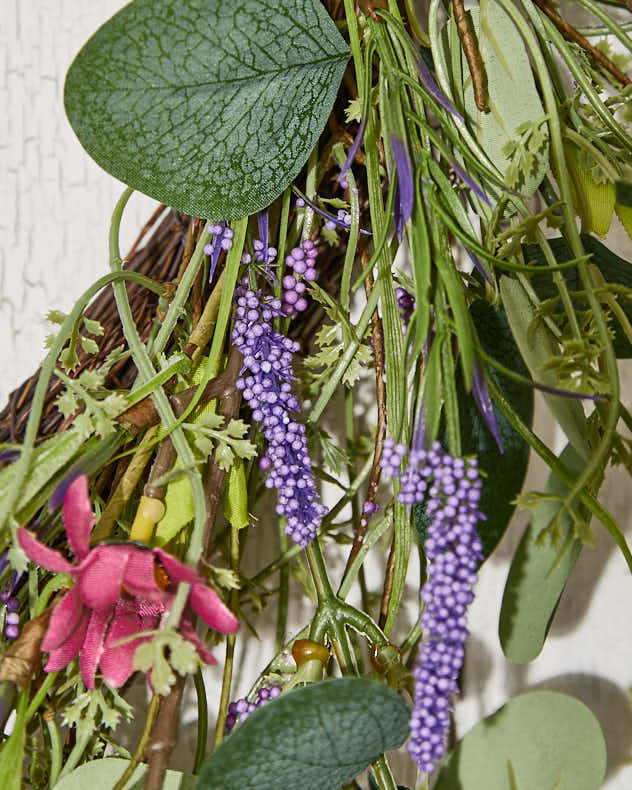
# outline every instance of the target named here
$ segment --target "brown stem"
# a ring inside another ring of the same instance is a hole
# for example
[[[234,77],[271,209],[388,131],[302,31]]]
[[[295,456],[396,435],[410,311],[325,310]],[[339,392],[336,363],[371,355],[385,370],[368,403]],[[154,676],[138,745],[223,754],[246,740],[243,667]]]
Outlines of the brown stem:
[[[142,241],[147,234],[153,227],[164,211],[166,207],[164,204],[160,204],[141,230],[127,256],[127,259],[132,258],[136,252]]]
[[[393,539],[387,563],[380,607],[379,627],[383,629],[388,617],[388,613],[392,591],[394,574],[395,542]]]
[[[213,456],[207,466],[204,482],[206,497],[206,518],[203,535],[202,552],[200,559],[200,564],[205,562],[210,550],[212,534],[224,486],[225,473],[217,464]],[[242,354],[236,346],[231,346],[226,369],[222,375],[226,376],[224,390],[220,396],[220,403],[218,409],[218,414],[225,418],[224,425],[238,415],[241,399],[241,392],[235,385],[243,364]]]
[[[475,102],[479,111],[484,112],[487,108],[486,85],[486,75],[478,47],[466,13],[463,0],[453,0],[453,11],[458,33],[466,58],[471,75]]]
[[[381,473],[381,468],[380,464],[387,421],[385,376],[385,362],[382,323],[377,311],[373,312],[371,319],[371,331],[375,362],[377,415],[377,423],[373,462],[370,474],[365,503],[374,504]],[[366,535],[370,513],[363,513],[359,526],[354,535],[354,540],[346,564],[344,577],[360,549]],[[370,273],[364,283],[367,299],[370,298],[374,284],[373,277]],[[360,257],[364,269],[368,264],[369,256],[367,251],[363,250]]]
[[[566,38],[576,43],[586,51],[605,69],[620,82],[625,86],[631,84],[630,78],[614,65],[610,59],[603,53],[597,49],[562,17],[542,0],[533,0],[544,14],[546,14],[549,18]]]
[[[162,698],[149,743],[145,750],[148,757],[148,769],[145,779],[144,790],[162,790],[170,754],[177,742],[180,708],[186,679],[180,675],[176,675],[176,681],[168,695]]]
[[[144,727],[135,752],[131,760],[123,773],[112,790],[123,790],[127,785],[128,781],[131,777],[142,759],[153,726],[160,701],[160,697],[154,694],[148,709],[147,715]]]

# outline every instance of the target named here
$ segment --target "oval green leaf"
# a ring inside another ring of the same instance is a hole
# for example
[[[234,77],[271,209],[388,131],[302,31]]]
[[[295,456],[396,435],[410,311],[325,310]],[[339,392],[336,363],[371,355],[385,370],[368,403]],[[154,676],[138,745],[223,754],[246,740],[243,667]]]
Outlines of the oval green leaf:
[[[560,541],[555,548],[548,539],[538,542],[538,536],[560,512],[560,501],[542,501],[536,509],[513,557],[504,591],[499,623],[499,635],[502,649],[509,660],[520,663],[530,662],[538,656],[542,649],[557,606],[567,580],[579,556],[582,546],[581,540],[573,536],[573,522],[567,511],[559,516]],[[559,458],[572,473],[579,475],[586,465],[569,444]],[[569,488],[552,473],[546,487],[545,492],[562,497],[567,494]],[[575,501],[573,505],[583,516],[587,516],[587,511]]]
[[[276,790],[293,787],[314,790],[336,790],[352,780],[385,751],[400,746],[408,734],[408,707],[394,691],[380,683],[362,678],[329,679],[289,692],[256,711],[227,738],[210,756],[201,770],[197,790]]]
[[[475,102],[470,72],[456,32],[453,18],[445,27],[442,35],[444,67],[451,71],[457,105],[463,112],[468,126],[473,136],[508,186],[528,197],[535,192],[548,168],[549,156],[549,137],[544,111],[533,76],[528,54],[520,34],[509,16],[497,2],[480,2],[480,10],[475,8],[468,12],[485,69],[488,109],[485,113],[478,110]],[[486,182],[485,187],[488,194],[499,196],[499,188]]]
[[[459,742],[449,756],[441,771],[435,790],[586,790],[598,790],[604,778],[606,767],[606,746],[598,721],[590,710],[575,698],[559,693],[540,691],[517,696],[495,713],[476,724]]]
[[[86,151],[107,172],[145,194],[188,214],[216,220],[238,218],[267,207],[300,172],[327,120],[348,59],[348,47],[318,0],[181,0],[135,0],[109,20],[87,42],[70,67],[65,83],[65,106],[70,123]]]
[[[90,761],[82,765],[55,784],[55,790],[107,790],[111,790],[123,774],[129,764],[129,760],[118,758],[107,758]],[[167,770],[161,790],[194,790],[196,782],[196,777],[171,770]],[[147,765],[139,765],[125,786],[125,790],[143,790]]]

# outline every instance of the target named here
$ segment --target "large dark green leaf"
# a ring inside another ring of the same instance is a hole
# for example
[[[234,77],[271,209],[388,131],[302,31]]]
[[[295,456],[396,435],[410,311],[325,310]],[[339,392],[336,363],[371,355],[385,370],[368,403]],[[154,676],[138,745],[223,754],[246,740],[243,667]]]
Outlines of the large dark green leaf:
[[[566,582],[579,556],[582,546],[581,540],[573,536],[573,525],[571,516],[566,512],[560,514],[559,523],[561,534],[559,545],[555,548],[548,539],[538,542],[538,536],[559,513],[561,502],[552,500],[542,502],[535,511],[514,555],[505,587],[499,622],[499,637],[505,655],[514,662],[525,663],[534,660],[541,651]],[[569,444],[561,456],[561,460],[574,474],[580,474],[586,464]],[[545,491],[562,498],[568,493],[568,487],[551,472]],[[582,516],[588,516],[585,509],[575,501],[572,506],[577,508]]]
[[[326,122],[348,59],[348,48],[319,1],[315,0],[134,0],[104,25],[87,42],[69,69],[65,87],[65,107],[74,131],[89,154],[109,173],[152,197],[189,214],[214,219],[234,219],[254,212],[270,204],[300,171]]]
[[[441,771],[435,790],[598,790],[604,778],[606,766],[606,746],[598,721],[586,706],[573,697],[558,693],[542,691],[519,695],[511,700],[497,712],[476,724],[453,749]]]
[[[596,265],[607,283],[617,283],[632,289],[632,264],[613,253],[602,243],[592,236],[583,234],[581,238],[586,252],[592,254],[591,263]],[[558,291],[553,281],[553,275],[545,271],[532,276],[531,283],[539,298],[543,300],[558,296]],[[632,358],[632,345],[624,333],[618,320],[613,316],[611,326],[614,332],[613,344],[615,353],[619,358]],[[575,258],[566,241],[561,237],[548,240],[557,262],[564,262]],[[525,262],[534,262],[546,267],[545,258],[539,246],[532,244],[523,246]],[[584,290],[576,267],[561,272],[571,292]],[[628,319],[632,322],[632,302],[619,297],[619,302]],[[585,309],[585,304],[574,298],[574,304],[581,309]],[[563,309],[560,303],[559,310]]]
[[[227,738],[222,745],[211,754],[201,770],[197,790],[280,790],[284,788],[308,788],[312,790],[337,790],[357,776],[384,751],[398,747],[408,735],[408,707],[394,691],[377,682],[361,678],[343,678],[323,681],[285,694],[256,711]]]

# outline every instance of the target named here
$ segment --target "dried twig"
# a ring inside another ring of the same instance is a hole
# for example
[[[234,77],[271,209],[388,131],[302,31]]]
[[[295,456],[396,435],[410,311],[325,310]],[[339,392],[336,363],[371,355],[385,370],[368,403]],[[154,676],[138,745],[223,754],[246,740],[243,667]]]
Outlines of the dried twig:
[[[583,36],[560,15],[542,0],[533,0],[540,9],[555,25],[565,37],[577,44],[590,54],[596,61],[614,77],[625,86],[629,85],[632,82],[628,76],[615,66],[613,62],[602,52],[597,49]]]
[[[163,785],[170,755],[177,741],[180,711],[185,682],[185,678],[177,674],[176,681],[168,695],[162,698],[149,743],[145,750],[148,757],[148,769],[145,779],[144,790],[162,790]]]
[[[477,44],[468,18],[465,11],[463,0],[453,0],[453,11],[458,33],[466,58],[471,75],[475,102],[479,111],[484,112],[487,108],[486,83],[485,71]]]

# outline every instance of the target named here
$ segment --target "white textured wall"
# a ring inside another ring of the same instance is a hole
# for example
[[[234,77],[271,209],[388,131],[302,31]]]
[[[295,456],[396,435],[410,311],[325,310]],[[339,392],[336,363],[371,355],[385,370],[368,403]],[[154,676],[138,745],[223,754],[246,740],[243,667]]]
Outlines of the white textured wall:
[[[43,316],[48,308],[67,309],[92,281],[107,271],[107,231],[109,216],[123,186],[99,169],[82,150],[65,119],[62,103],[63,78],[71,59],[90,34],[124,4],[115,0],[3,0],[0,48],[6,58],[0,79],[0,336],[0,401],[35,369],[43,354],[43,337],[48,333]],[[526,521],[523,514],[517,517],[497,552],[484,567],[470,618],[472,638],[468,651],[464,696],[457,705],[457,729],[461,735],[481,716],[493,711],[512,695],[536,686],[566,691],[588,703],[601,721],[608,740],[610,764],[606,790],[623,790],[632,786],[632,768],[622,765],[629,758],[632,741],[632,719],[627,690],[632,684],[632,638],[628,624],[632,582],[623,560],[600,525],[595,525],[596,548],[585,549],[563,597],[549,640],[539,660],[526,667],[509,664],[502,656],[497,636],[498,613],[509,560]],[[630,480],[618,470],[606,479],[605,501],[630,536]],[[270,658],[269,639],[261,645],[252,642],[237,654],[241,673],[236,690],[247,691],[249,677]],[[124,221],[122,247],[125,252],[154,203],[136,196]],[[537,422],[542,435],[550,438],[555,430],[541,408]],[[543,488],[542,468],[534,463],[529,477],[532,488]],[[304,605],[291,611],[291,623],[302,623],[310,610]],[[632,258],[629,240],[618,236],[618,251]],[[218,667],[207,676],[212,688],[221,675]],[[625,401],[630,404],[630,374],[626,369]],[[411,570],[410,596],[413,606],[416,569]],[[257,554],[257,536],[251,536],[251,547]],[[413,782],[411,775],[400,780]]]

